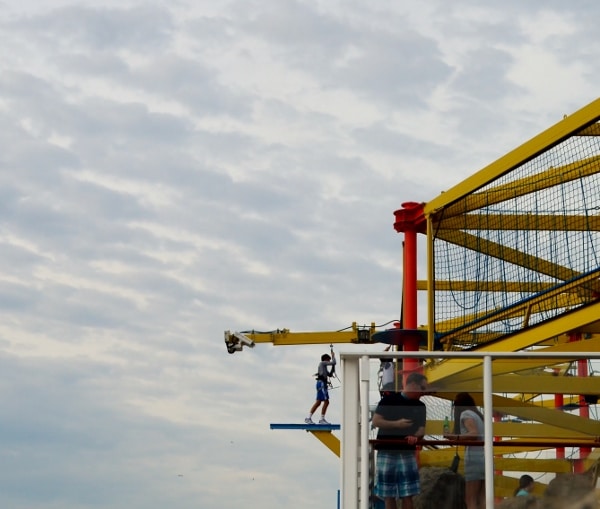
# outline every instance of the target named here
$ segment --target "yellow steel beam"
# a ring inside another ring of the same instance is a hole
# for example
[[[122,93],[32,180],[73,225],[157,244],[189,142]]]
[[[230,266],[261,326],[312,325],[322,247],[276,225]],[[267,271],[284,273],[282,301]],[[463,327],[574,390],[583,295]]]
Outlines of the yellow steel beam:
[[[506,337],[506,332],[464,332],[452,336],[452,341],[446,341],[442,336],[441,343],[447,343],[451,346],[447,350],[459,351],[463,345],[469,347],[475,347],[479,348],[483,345]],[[557,338],[552,338],[541,341],[535,345],[538,347],[545,346],[555,346],[556,344],[568,342],[568,338],[564,335]],[[441,329],[435,332],[443,332],[443,330]]]
[[[421,466],[448,466],[450,465],[455,454],[456,448],[454,447],[448,447],[441,449],[422,449],[419,453],[419,459]],[[459,446],[458,452],[461,457],[464,458],[464,448]]]
[[[525,452],[519,449],[514,450],[507,447],[496,447],[494,450],[495,459],[494,464],[495,469],[507,471],[556,472],[568,472],[572,471],[572,461],[565,459],[557,459],[551,458],[546,459],[519,457],[510,457],[500,456],[503,454],[512,454]],[[456,447],[449,447],[442,449],[424,449],[420,451],[419,457],[420,461],[423,466],[447,466],[451,463],[456,451]],[[459,456],[464,460],[464,447],[459,446],[458,451]],[[527,452],[539,452],[539,448]]]
[[[309,430],[314,436],[331,450],[336,456],[340,457],[341,451],[340,440],[330,431],[319,431]]]
[[[558,411],[563,411],[563,409],[556,408],[554,400],[549,398],[537,400],[534,401],[520,397],[520,394],[512,392],[513,396],[508,399],[540,408],[550,409]],[[452,401],[459,392],[449,389],[442,388],[435,393],[437,397],[451,401]],[[565,395],[563,398],[563,406],[571,404],[579,406],[580,396],[576,395]],[[564,435],[566,437],[576,436],[572,431]],[[477,390],[472,391],[460,391],[463,392],[470,392],[476,398]],[[510,434],[504,435],[499,432],[493,434],[499,436],[513,436]],[[511,422],[510,425],[517,425],[517,422]],[[529,422],[525,424],[532,425]]]
[[[517,437],[528,438],[532,437],[548,439],[548,438],[570,440],[589,438],[589,435],[572,430],[557,427],[550,424],[522,422],[493,422],[493,432],[494,436],[507,437]]]
[[[480,345],[500,339],[506,336],[506,333],[496,332],[465,332],[452,337],[452,344]],[[544,346],[546,347],[569,342],[570,338],[567,334],[563,334],[556,337],[549,338],[536,343],[536,346]],[[453,323],[440,322],[441,324],[437,331],[439,333],[457,327],[460,323]],[[594,329],[593,333],[589,331],[590,337],[586,339],[592,339],[592,335],[597,334],[594,323],[579,329],[588,333],[589,329]],[[444,342],[444,337],[441,341]]]
[[[448,343],[453,346],[460,345],[482,345],[482,344],[497,340],[506,335],[506,333],[494,332],[495,333],[489,332],[490,333],[482,332],[466,332],[453,335],[451,340],[446,340],[445,338],[441,338],[441,343]],[[440,333],[445,330],[439,328],[436,332]]]
[[[542,394],[596,394],[600,395],[600,376],[582,377],[571,376],[567,377],[563,376],[554,376],[549,373],[548,374],[532,375],[513,375],[509,374],[503,375],[498,374],[493,376],[493,388],[494,392],[512,392]],[[459,383],[453,383],[451,386],[453,392],[481,392],[483,389],[483,381],[480,379],[475,379]]]
[[[484,215],[467,214],[459,216],[455,216],[441,221],[436,230],[507,230],[539,231],[543,230],[560,231],[600,231],[600,216],[595,215],[579,216],[566,215],[522,214],[488,214]],[[597,170],[600,171],[600,163]]]
[[[271,343],[276,346],[291,345],[326,344],[335,343],[349,343],[356,342],[356,334],[354,331],[332,332],[293,332],[286,329],[274,332],[257,332],[245,333],[246,336],[256,343]]]
[[[544,274],[559,280],[564,281],[570,280],[580,275],[580,273],[566,267],[495,242],[480,238],[462,231],[446,230],[442,230],[437,233],[437,238],[462,247],[526,268],[537,273]],[[600,285],[595,285],[594,289],[600,290]]]
[[[494,468],[497,470],[513,472],[545,472],[562,473],[571,472],[573,467],[571,460],[563,459],[546,459],[517,457],[496,457],[494,460]],[[496,452],[501,452],[498,447]]]
[[[568,429],[564,429],[550,424],[523,422],[507,422],[499,421],[492,423],[494,437],[510,437],[550,439],[576,440],[581,439],[589,441],[589,435]],[[427,420],[427,434],[432,435],[443,435],[443,420]],[[503,453],[504,446],[497,449]]]
[[[506,446],[502,446],[494,447],[494,455],[510,455],[526,453],[538,453],[544,451],[554,450],[556,448],[549,446],[532,446],[530,445],[526,446],[518,445],[513,446],[515,447]]]
[[[452,188],[444,192],[424,205],[424,214],[428,216],[474,192],[529,160],[595,122],[600,118],[600,98],[570,115],[510,152]]]
[[[474,334],[486,334],[473,330],[488,324],[498,322],[510,318],[524,316],[531,307],[533,303],[538,303],[547,300],[549,294],[545,293],[534,300],[530,300],[526,303],[517,304],[506,308],[497,308],[483,312],[465,315],[442,321],[436,323],[436,332],[441,333],[452,331],[453,332],[442,337],[442,341],[446,342],[456,337],[468,342],[475,342],[473,339],[469,341],[469,335]],[[563,307],[581,305],[582,302],[578,298],[569,299],[561,295],[559,302],[563,303]],[[541,308],[537,311],[555,309],[552,302],[546,303],[546,307]],[[506,335],[506,332],[499,332],[498,337]]]
[[[330,449],[336,456],[340,457],[340,441],[338,437],[334,435],[331,431],[318,430],[306,430],[311,433],[320,441]]]
[[[494,450],[498,451],[505,448],[514,446],[519,447],[523,446],[528,447],[533,447],[539,450],[551,450],[557,447],[579,447],[594,448],[599,446],[600,442],[597,437],[588,433],[588,439],[579,438],[554,440],[546,438],[528,437],[502,440],[500,444],[494,444]],[[582,418],[569,414],[565,414],[557,411],[560,415],[590,423],[592,428],[596,428],[597,423],[586,418]]]
[[[488,187],[485,191],[468,196],[456,203],[445,208],[443,212],[443,218],[449,218],[456,215],[464,214],[485,207],[489,207],[496,204],[532,193],[541,191],[557,185],[561,185],[583,177],[592,175],[600,171],[600,156],[592,156],[592,157],[577,161],[558,167],[551,167],[545,171],[493,187]]]
[[[254,331],[244,332],[247,337],[256,343],[271,343],[276,346],[293,345],[326,344],[353,343],[359,343],[358,330],[367,331],[369,338],[375,331],[375,325],[373,324],[368,328],[362,328],[353,323],[352,330],[336,331],[298,332],[292,332],[288,329],[282,329],[273,331],[265,332]]]
[[[523,394],[521,400],[526,401],[536,406],[547,408],[555,408],[555,402],[553,398],[533,399],[541,396],[537,394]],[[580,401],[580,395],[564,395],[563,400],[563,406],[572,405],[579,405]],[[516,396],[515,399],[519,399]]]
[[[438,279],[434,281],[433,286],[436,291],[467,291],[490,292],[500,292],[507,293],[511,292],[520,293],[538,293],[555,287],[556,283],[527,282],[507,281],[451,281]],[[423,280],[417,280],[417,290],[423,291],[427,290],[427,281]],[[576,288],[572,288],[568,291],[575,292]]]
[[[536,344],[539,346],[555,346],[558,344],[569,342],[571,339],[569,334],[562,334],[557,336],[546,339]],[[591,335],[585,339],[592,339]]]
[[[600,313],[600,301],[591,305],[573,312],[568,316],[564,316],[554,319],[552,324],[544,323],[514,334],[507,338],[489,345],[480,346],[476,351],[483,354],[487,352],[517,352],[525,349],[533,345],[542,338],[551,337],[552,333],[545,336],[551,324],[555,329],[561,325],[566,329],[558,333],[576,329],[576,319],[587,320],[592,312]],[[586,340],[566,343],[538,350],[542,352],[565,352],[565,359],[496,359],[492,364],[492,372],[494,376],[569,362],[568,352],[600,351],[600,338]],[[426,374],[431,384],[442,387],[470,380],[482,379],[483,374],[482,361],[478,359],[448,359],[434,365],[426,366]],[[597,315],[592,318],[596,319]]]
[[[453,388],[459,384],[467,383],[479,380],[483,375],[483,368],[481,363],[475,365],[471,359],[452,359],[440,362],[438,365],[427,366],[426,369],[430,369],[427,374],[430,382],[443,391],[448,390],[455,392]],[[568,353],[565,353],[565,359],[537,359],[533,358],[525,359],[498,359],[493,362],[492,369],[492,375],[495,377],[499,375],[511,373],[515,373],[556,367],[553,363],[562,364],[573,361],[568,358]],[[435,378],[433,373],[438,373],[437,368],[442,368],[447,373],[445,377]],[[560,348],[551,351],[564,351]],[[451,374],[451,369],[456,370]],[[550,349],[555,347],[547,347]],[[510,392],[518,392],[514,390]]]
[[[594,272],[580,278],[576,281],[572,281],[538,295],[536,295],[526,301],[521,301],[500,310],[491,310],[477,314],[473,317],[472,321],[464,321],[443,337],[443,341],[448,341],[453,337],[481,327],[487,324],[495,323],[508,318],[518,316],[526,316],[527,313],[535,313],[547,310],[563,308],[576,307],[586,302],[578,297],[564,292],[565,289],[571,289],[584,284],[597,280],[598,272]],[[458,316],[455,321],[461,320]],[[525,322],[523,326],[529,325]]]
[[[558,427],[589,435],[592,439],[598,437],[599,426],[597,421],[562,412],[557,410],[552,410],[535,406],[527,403],[517,401],[494,393],[492,396],[494,410],[506,414],[516,416],[521,418],[548,424]],[[478,404],[481,404],[482,395],[474,394],[473,396],[476,401],[481,400]],[[582,440],[582,446],[593,446],[591,442]],[[515,445],[519,443],[519,439],[515,439]],[[531,438],[526,438],[528,442],[532,440]]]

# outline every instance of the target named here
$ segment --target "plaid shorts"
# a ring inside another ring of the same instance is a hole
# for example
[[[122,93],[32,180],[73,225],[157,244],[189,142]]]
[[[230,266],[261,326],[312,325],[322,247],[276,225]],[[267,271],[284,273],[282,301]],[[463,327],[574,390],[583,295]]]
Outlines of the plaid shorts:
[[[415,451],[397,451],[381,450],[377,452],[374,494],[382,498],[390,497],[397,498],[402,498],[417,495],[420,491],[420,481],[418,467],[415,455]]]

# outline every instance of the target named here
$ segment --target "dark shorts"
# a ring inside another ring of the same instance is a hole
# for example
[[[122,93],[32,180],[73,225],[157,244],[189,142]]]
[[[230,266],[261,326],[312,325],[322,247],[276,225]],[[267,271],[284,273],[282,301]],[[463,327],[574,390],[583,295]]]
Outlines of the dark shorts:
[[[329,400],[328,388],[326,383],[320,380],[319,379],[316,383],[316,400],[320,401],[324,401]]]
[[[395,451],[379,450],[377,453],[374,494],[382,498],[392,497],[395,498],[402,498],[417,495],[420,491],[420,481],[418,467],[414,451]]]

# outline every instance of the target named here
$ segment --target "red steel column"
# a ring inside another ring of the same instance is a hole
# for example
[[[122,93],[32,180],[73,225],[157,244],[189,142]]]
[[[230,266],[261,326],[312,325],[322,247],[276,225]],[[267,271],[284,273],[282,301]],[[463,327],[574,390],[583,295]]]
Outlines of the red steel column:
[[[403,258],[404,274],[404,297],[403,301],[404,313],[404,323],[403,328],[408,329],[417,329],[417,264],[416,260],[417,256],[417,250],[416,231],[407,230],[404,235],[404,254]],[[417,336],[414,337],[408,336],[404,338],[403,347],[403,351],[418,351],[419,347],[419,340]],[[418,359],[407,358],[404,368],[405,372],[410,373],[420,369],[420,363]]]
[[[590,453],[592,449],[585,447],[579,447],[579,458],[574,463],[574,470],[576,473],[580,473],[584,471],[584,466],[583,461]],[[583,395],[579,395],[579,416],[585,418],[589,418],[589,408]],[[576,375],[581,377],[584,376],[588,376],[588,368],[586,359],[579,359],[577,362],[577,371]],[[580,341],[582,340],[581,333],[571,333],[569,336],[569,342]]]
[[[403,263],[403,329],[417,329],[418,320],[417,297],[417,233],[425,233],[425,219],[423,213],[423,204],[412,202],[401,203],[402,209],[395,211],[396,222],[393,224],[396,231],[404,233]],[[404,336],[403,351],[419,351],[419,336]],[[420,363],[418,359],[405,358],[403,368],[405,375],[421,369]]]
[[[564,398],[563,394],[554,394],[554,404],[556,411],[561,411],[564,404]],[[565,459],[565,447],[557,447],[556,450],[555,457],[558,459]],[[558,372],[557,375],[558,377]]]
[[[579,460],[575,462],[575,470],[578,472],[584,472],[585,470],[583,462],[591,452],[591,448],[587,447],[579,447]],[[588,363],[587,359],[579,359],[577,362],[577,376],[582,377],[586,377],[589,375],[588,368]],[[583,395],[579,395],[579,414],[581,418],[589,418],[589,407]]]

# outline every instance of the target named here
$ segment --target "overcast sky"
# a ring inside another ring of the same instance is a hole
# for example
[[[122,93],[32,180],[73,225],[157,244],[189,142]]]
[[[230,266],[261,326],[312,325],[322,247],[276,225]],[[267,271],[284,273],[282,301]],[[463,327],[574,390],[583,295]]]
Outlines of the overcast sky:
[[[312,374],[325,347],[274,347],[266,344],[234,355],[226,354],[223,330],[288,328],[294,331],[336,331],[357,323],[382,325],[400,317],[401,237],[393,229],[393,212],[405,201],[428,201],[598,96],[599,2],[433,0],[425,2],[333,0],[159,1],[9,0],[0,3],[0,405],[0,506],[9,509],[141,508],[146,509],[335,508],[340,475],[340,460],[307,432],[269,430],[269,423],[302,422],[314,398]],[[339,423],[342,394],[334,389],[328,419]]]

